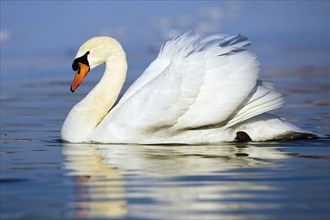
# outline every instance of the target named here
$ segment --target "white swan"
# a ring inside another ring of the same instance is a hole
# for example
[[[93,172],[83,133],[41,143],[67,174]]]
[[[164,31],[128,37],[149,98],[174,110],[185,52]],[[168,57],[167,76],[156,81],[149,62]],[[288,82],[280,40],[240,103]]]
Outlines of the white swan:
[[[61,139],[68,142],[132,143],[149,144],[168,143],[196,144],[247,140],[260,141],[285,138],[308,137],[317,137],[308,132],[294,126],[273,115],[265,112],[281,107],[283,102],[280,94],[269,85],[258,80],[259,72],[259,63],[255,55],[245,50],[249,43],[248,39],[240,35],[235,36],[215,35],[204,37],[199,34],[188,32],[175,39],[169,41],[162,47],[158,56],[138,79],[130,86],[117,105],[113,107],[123,85],[126,76],[127,66],[125,53],[121,46],[115,39],[108,37],[94,37],[83,44],[78,51],[72,66],[76,73],[70,89],[75,91],[89,71],[99,65],[105,63],[106,67],[102,79],[86,97],[72,108],[63,125],[61,132]]]

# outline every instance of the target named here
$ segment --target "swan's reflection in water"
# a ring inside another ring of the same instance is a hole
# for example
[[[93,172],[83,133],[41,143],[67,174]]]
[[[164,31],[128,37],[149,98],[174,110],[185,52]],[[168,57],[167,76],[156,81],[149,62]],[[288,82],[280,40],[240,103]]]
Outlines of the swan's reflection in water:
[[[230,144],[218,146],[185,146],[119,145],[63,144],[63,153],[66,157],[65,167],[70,170],[70,175],[74,176],[73,184],[75,189],[74,217],[116,218],[125,217],[167,219],[241,219],[262,218],[266,217],[259,210],[277,208],[271,203],[263,203],[257,198],[262,194],[264,199],[276,197],[277,188],[263,183],[260,179],[260,175],[267,173],[267,169],[277,167],[273,159],[279,159],[287,157],[282,152],[278,151],[276,146],[272,145],[264,147],[243,144],[239,146]]]
[[[98,155],[97,149],[89,146],[82,146],[64,145],[63,152],[66,156],[67,162],[64,164],[67,169],[71,170],[70,175],[74,176],[73,183],[75,188],[74,191],[75,200],[74,209],[75,207],[74,217],[82,218],[83,217],[120,217],[125,215],[126,213],[124,197],[124,180],[121,171],[103,163],[104,158]]]

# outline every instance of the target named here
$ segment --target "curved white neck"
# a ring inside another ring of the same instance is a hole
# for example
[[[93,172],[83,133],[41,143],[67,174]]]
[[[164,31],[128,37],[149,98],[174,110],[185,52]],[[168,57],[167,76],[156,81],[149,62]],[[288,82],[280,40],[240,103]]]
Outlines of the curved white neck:
[[[61,136],[63,140],[71,142],[85,142],[89,141],[89,136],[106,115],[114,104],[123,86],[126,76],[127,66],[126,57],[124,52],[120,45],[119,46],[108,59],[106,62],[106,66],[104,74],[100,81],[85,98],[73,107],[66,119],[62,127]]]

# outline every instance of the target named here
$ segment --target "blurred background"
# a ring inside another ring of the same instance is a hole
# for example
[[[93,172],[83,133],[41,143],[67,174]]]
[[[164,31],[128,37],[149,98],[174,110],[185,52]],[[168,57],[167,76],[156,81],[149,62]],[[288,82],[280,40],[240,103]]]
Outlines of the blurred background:
[[[1,1],[1,28],[0,32],[1,50],[1,79],[6,80],[14,80],[35,77],[41,78],[64,77],[72,78],[71,63],[79,46],[90,37],[98,35],[109,35],[118,39],[123,45],[127,53],[132,77],[141,74],[150,61],[154,59],[163,43],[170,38],[191,29],[196,29],[203,33],[241,34],[247,36],[252,43],[251,50],[257,54],[262,62],[264,72],[281,72],[289,70],[295,70],[304,74],[313,74],[317,72],[329,73],[329,1],[177,1],[66,1]]]

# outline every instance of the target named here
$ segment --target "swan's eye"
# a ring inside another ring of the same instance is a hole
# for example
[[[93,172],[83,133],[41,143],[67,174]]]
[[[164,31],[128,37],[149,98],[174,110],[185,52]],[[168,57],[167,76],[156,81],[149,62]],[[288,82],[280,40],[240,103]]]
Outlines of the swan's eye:
[[[89,68],[89,63],[87,57],[90,53],[90,51],[88,51],[85,53],[86,54],[80,57],[75,59],[72,65],[72,69],[75,71],[77,71],[78,70],[78,75],[80,71],[80,70],[77,69],[79,68],[78,62],[82,63],[88,66]]]

